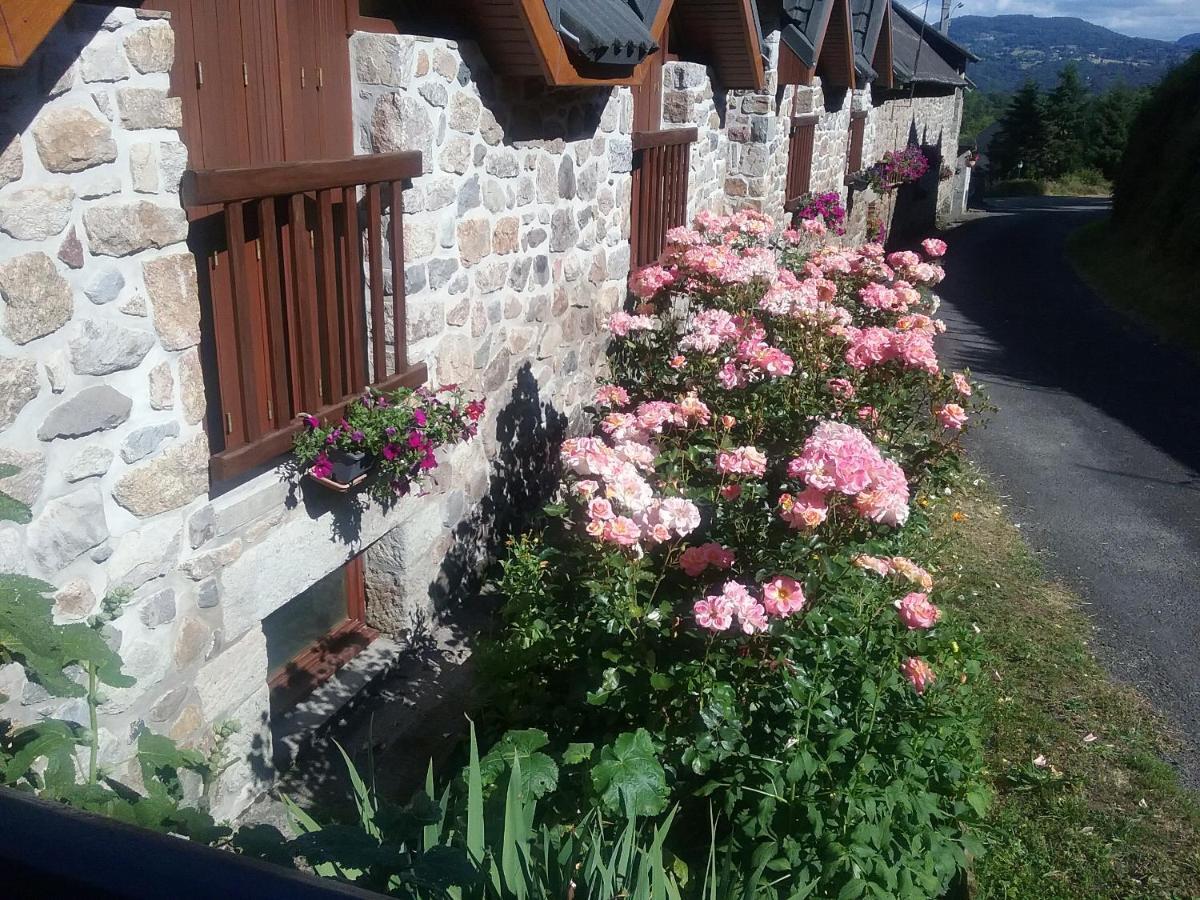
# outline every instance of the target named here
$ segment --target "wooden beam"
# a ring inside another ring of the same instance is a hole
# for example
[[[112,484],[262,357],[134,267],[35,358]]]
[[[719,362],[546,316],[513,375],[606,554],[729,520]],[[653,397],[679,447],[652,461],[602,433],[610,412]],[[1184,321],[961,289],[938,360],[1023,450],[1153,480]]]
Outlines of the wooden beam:
[[[823,31],[821,44],[817,49],[817,73],[832,86],[856,88],[853,41],[853,34],[849,0],[833,0],[831,13]]]
[[[0,0],[0,68],[15,68],[24,65],[49,32],[58,22],[71,4],[72,0]]]
[[[650,61],[649,57],[634,67],[630,75],[615,77],[595,77],[579,69],[572,60],[551,20],[544,0],[517,0],[518,17],[525,27],[529,38],[536,51],[547,84],[554,86],[629,86],[641,84],[649,71]],[[657,42],[664,31],[675,0],[661,0],[655,18],[648,28],[652,36]]]
[[[872,61],[872,66],[878,75],[877,84],[885,88],[894,88],[894,82],[892,36],[891,6],[889,1],[884,7],[884,17]]]
[[[404,151],[393,153],[361,155],[337,160],[319,160],[185,172],[181,188],[181,196],[185,206],[213,204],[293,194],[377,182],[398,180],[417,177],[422,171],[421,152]]]

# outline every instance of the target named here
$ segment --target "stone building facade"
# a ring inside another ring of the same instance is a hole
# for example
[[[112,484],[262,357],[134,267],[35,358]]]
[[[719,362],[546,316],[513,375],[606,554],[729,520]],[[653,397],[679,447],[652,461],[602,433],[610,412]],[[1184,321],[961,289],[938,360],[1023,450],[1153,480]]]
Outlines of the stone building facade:
[[[605,322],[625,301],[629,273],[633,100],[629,87],[558,88],[496,76],[474,42],[403,34],[355,33],[349,37],[355,146],[360,153],[419,150],[424,170],[405,192],[404,272],[385,271],[385,283],[404,281],[409,359],[427,363],[431,384],[459,383],[489,403],[478,440],[446,451],[430,485],[386,511],[361,498],[352,505],[299,484],[280,466],[217,495],[210,489],[205,380],[201,365],[202,303],[179,184],[187,163],[180,101],[169,93],[175,33],[164,15],[126,7],[75,4],[24,68],[0,74],[0,464],[18,471],[0,479],[0,490],[29,508],[29,521],[0,521],[0,573],[30,574],[54,584],[56,619],[83,622],[108,598],[120,600],[120,614],[104,628],[137,684],[107,693],[100,709],[102,757],[124,781],[139,783],[130,750],[142,726],[205,747],[221,721],[240,724],[229,748],[234,760],[211,798],[217,815],[235,815],[272,779],[272,725],[263,619],[353,557],[365,553],[369,623],[402,637],[428,626],[442,607],[469,592],[506,519],[529,508],[549,470],[555,442],[578,422],[605,367]],[[755,207],[783,221],[790,116],[819,114],[811,187],[843,192],[850,110],[869,109],[864,161],[916,139],[954,158],[962,95],[872,102],[871,92],[777,85],[779,33],[763,3],[768,76],[762,91],[727,91],[703,62],[668,62],[663,68],[663,127],[695,125],[687,214]],[[83,704],[52,699],[15,664],[0,668],[0,717],[24,724],[46,715],[87,721]],[[866,216],[860,216],[847,239],[862,239]]]

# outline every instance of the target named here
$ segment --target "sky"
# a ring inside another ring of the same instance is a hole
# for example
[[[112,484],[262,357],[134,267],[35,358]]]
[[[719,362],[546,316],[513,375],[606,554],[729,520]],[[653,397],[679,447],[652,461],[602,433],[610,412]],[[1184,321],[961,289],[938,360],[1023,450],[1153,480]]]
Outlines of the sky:
[[[1128,35],[1173,41],[1186,34],[1200,32],[1200,0],[962,0],[963,6],[955,11],[955,15],[983,15],[1026,14],[1040,16],[1066,16],[1077,17]],[[929,0],[929,20],[936,20],[941,6],[940,0]],[[921,4],[905,2],[906,6],[920,13]]]

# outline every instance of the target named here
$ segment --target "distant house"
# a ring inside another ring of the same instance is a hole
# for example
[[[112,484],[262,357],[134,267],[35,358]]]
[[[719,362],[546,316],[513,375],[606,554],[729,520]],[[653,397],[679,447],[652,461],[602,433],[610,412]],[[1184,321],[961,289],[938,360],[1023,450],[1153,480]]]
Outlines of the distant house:
[[[114,6],[49,0],[0,6],[0,460],[21,470],[0,487],[32,510],[30,523],[0,522],[0,571],[29,573],[55,583],[57,616],[79,621],[112,594],[127,600],[110,634],[137,686],[111,692],[100,711],[105,757],[125,761],[135,722],[201,745],[220,721],[238,720],[237,761],[216,790],[216,812],[237,814],[271,781],[279,737],[321,718],[289,716],[296,703],[342,667],[385,664],[474,586],[499,533],[533,504],[554,441],[579,421],[604,370],[605,322],[624,302],[630,269],[657,259],[666,230],[703,210],[761,209],[785,224],[808,193],[836,190],[851,206],[849,241],[864,238],[869,208],[888,218],[894,204],[846,184],[885,152],[918,142],[935,160],[927,183],[916,187],[921,228],[952,212],[966,52],[883,0],[276,0],[159,0]],[[366,386],[462,383],[489,403],[480,440],[449,452],[428,491],[386,510],[291,480],[283,466],[301,411],[332,417]],[[71,715],[10,669],[0,716],[26,722],[45,712]]]

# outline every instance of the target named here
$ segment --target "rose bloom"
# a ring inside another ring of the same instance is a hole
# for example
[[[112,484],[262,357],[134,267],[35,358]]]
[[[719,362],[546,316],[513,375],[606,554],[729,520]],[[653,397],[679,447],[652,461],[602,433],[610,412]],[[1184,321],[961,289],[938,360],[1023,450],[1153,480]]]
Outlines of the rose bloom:
[[[724,631],[731,627],[733,619],[733,608],[731,603],[722,596],[711,596],[695,602],[693,606],[693,613],[698,626],[716,632]]]
[[[856,391],[853,385],[848,379],[842,378],[834,378],[826,381],[826,386],[830,393],[839,398],[847,400],[852,399],[855,395]]]
[[[585,479],[577,482],[572,486],[571,491],[583,499],[588,499],[594,496],[599,491],[600,485],[596,480]]]
[[[661,502],[658,509],[659,519],[664,526],[672,530],[682,538],[698,528],[701,522],[701,516],[698,508],[689,500],[682,498],[667,498]]]
[[[972,386],[963,373],[957,372],[953,372],[952,378],[955,388],[960,395],[964,397],[970,397],[973,392]]]
[[[633,520],[624,516],[619,516],[605,522],[603,537],[605,541],[627,547],[637,546],[641,537],[641,530]]]
[[[589,518],[597,520],[605,520],[612,519],[615,514],[610,501],[602,498],[594,498],[589,501],[587,511]]]
[[[732,429],[737,423],[736,418],[730,415],[722,415],[721,420],[722,426],[727,430]]]
[[[828,509],[824,492],[816,488],[808,487],[798,497],[788,493],[781,494],[779,501],[780,516],[792,529],[814,529],[826,520]]]
[[[673,370],[682,370],[686,365],[686,358],[681,355],[677,355],[672,357],[668,364]]]
[[[801,585],[795,579],[781,575],[777,575],[763,586],[763,605],[769,614],[782,617],[802,610],[806,601]]]
[[[733,565],[734,555],[729,551],[714,542],[710,542],[703,545],[687,548],[680,557],[679,564],[685,573],[692,577],[700,575],[704,570],[710,566],[721,569],[728,569]]]
[[[852,562],[858,567],[866,571],[870,571],[882,576],[887,576],[891,570],[891,561],[888,559],[877,557],[866,554],[858,554],[853,558]]]
[[[934,238],[927,238],[920,243],[924,251],[929,257],[936,258],[944,256],[947,251],[947,245],[944,241]]]
[[[598,388],[595,397],[595,405],[602,408],[620,407],[628,404],[630,398],[626,390],[618,385],[606,385]]]
[[[925,629],[930,628],[939,621],[941,614],[939,609],[930,601],[925,593],[915,592],[908,594],[897,602],[898,613],[903,624],[910,630]]]
[[[933,580],[929,572],[906,557],[894,556],[889,561],[892,572],[901,576],[926,591],[932,590]]]
[[[944,428],[954,430],[961,430],[967,421],[968,417],[964,409],[958,404],[950,403],[942,407],[936,411],[936,415],[939,421]]]
[[[918,695],[922,695],[936,680],[936,676],[929,664],[922,659],[915,657],[909,657],[901,666],[901,671],[911,684]]]
[[[728,501],[732,501],[736,500],[741,496],[743,489],[741,484],[733,483],[721,487],[719,492],[721,497]]]

